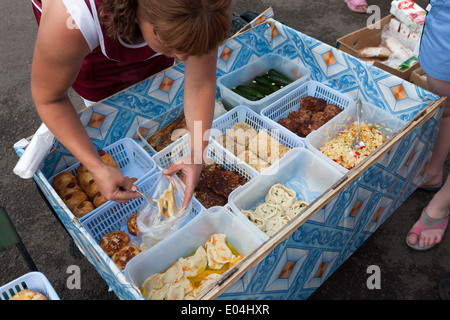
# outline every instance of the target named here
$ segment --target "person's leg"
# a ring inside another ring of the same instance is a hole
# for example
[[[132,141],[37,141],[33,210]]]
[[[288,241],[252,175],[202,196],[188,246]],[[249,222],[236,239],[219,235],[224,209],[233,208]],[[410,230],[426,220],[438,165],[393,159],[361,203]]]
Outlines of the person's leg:
[[[422,185],[423,187],[432,186],[437,186],[443,182],[443,167],[450,150],[450,107],[447,107],[450,103],[447,102],[444,108],[438,135],[434,147],[431,159],[426,174],[426,180]],[[446,96],[450,98],[450,82],[438,80],[428,76],[428,83],[430,91],[440,96]]]
[[[450,210],[450,179],[447,178],[441,189],[437,192],[424,210],[428,217],[421,221],[422,217],[414,225],[411,231],[416,231],[409,233],[407,241],[412,245],[418,244],[421,248],[431,246],[440,242],[445,232],[447,217]],[[426,181],[423,186],[433,186],[441,184],[444,180],[443,169],[446,159],[450,152],[450,107],[444,106],[444,108],[439,130],[426,176]],[[450,82],[438,80],[428,76],[428,82],[430,91],[440,96],[445,96],[450,97]],[[427,227],[427,220],[429,224]]]

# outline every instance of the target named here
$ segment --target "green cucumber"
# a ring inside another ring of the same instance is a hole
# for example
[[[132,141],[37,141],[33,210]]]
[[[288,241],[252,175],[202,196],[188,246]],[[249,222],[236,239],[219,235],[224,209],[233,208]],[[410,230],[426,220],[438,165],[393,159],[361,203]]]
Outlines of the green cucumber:
[[[249,86],[241,85],[240,85],[236,87],[237,90],[243,91],[249,94],[249,95],[253,95],[259,98],[260,99],[264,98],[265,95]]]
[[[252,88],[261,93],[265,95],[266,96],[272,94],[274,91],[269,87],[260,83],[257,83],[257,82],[252,85]]]
[[[247,90],[242,90],[242,86],[239,86],[235,88],[230,89],[232,90],[232,91],[248,100],[252,101],[256,101],[260,99],[256,94],[252,93],[251,93]]]
[[[284,86],[288,85],[293,82],[293,81],[288,78],[284,75],[277,71],[273,69],[270,69],[267,74],[269,80],[274,82],[275,83],[280,86]]]
[[[259,76],[254,78],[254,80],[258,83],[265,85],[272,89],[273,93],[281,88],[278,86],[269,79],[268,79],[267,75],[263,76]]]

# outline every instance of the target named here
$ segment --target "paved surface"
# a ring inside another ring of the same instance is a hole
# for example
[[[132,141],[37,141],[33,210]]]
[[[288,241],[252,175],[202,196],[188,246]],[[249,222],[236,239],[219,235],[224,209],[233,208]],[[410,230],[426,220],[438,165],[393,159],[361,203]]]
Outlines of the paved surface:
[[[12,170],[18,159],[13,150],[13,144],[22,138],[31,136],[39,126],[40,121],[34,108],[30,93],[29,82],[33,50],[37,29],[29,0],[15,1],[2,1],[2,9],[0,13],[0,37],[2,44],[0,55],[0,155],[0,205],[6,208],[24,242],[40,271],[46,275],[62,299],[105,300],[117,299],[114,293],[108,290],[108,286],[95,269],[84,257],[41,198],[32,180],[24,180],[14,175]],[[445,237],[442,244],[428,252],[416,252],[405,246],[405,235],[416,220],[421,210],[431,198],[432,194],[417,190],[392,215],[310,298],[311,300],[326,299],[378,299],[409,300],[413,299],[430,300],[439,299],[436,285],[441,278],[450,276],[450,236]],[[261,12],[272,5],[276,19],[289,26],[333,46],[338,38],[365,26],[368,16],[350,12],[342,0],[325,1],[287,0],[235,0],[233,7],[235,12],[253,11]],[[12,247],[0,254],[0,286],[28,272],[26,265],[16,248]],[[81,289],[68,289],[66,285],[68,276],[67,268],[72,265],[79,266],[82,272]],[[366,284],[368,278],[367,267],[377,265],[381,271],[381,289],[369,290]],[[388,14],[390,1],[378,0],[371,3],[380,7],[382,18]],[[74,103],[78,108],[82,107],[81,100],[72,94]],[[424,8],[428,1],[416,0]],[[446,173],[449,167],[447,162]]]

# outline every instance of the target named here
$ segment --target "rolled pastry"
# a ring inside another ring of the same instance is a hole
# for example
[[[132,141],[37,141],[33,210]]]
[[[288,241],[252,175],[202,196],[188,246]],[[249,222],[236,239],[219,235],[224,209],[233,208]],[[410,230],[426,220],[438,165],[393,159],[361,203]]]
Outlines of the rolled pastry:
[[[265,201],[269,203],[277,204],[279,205],[285,210],[291,206],[296,200],[297,202],[296,192],[293,190],[288,188],[281,184],[274,184],[269,190],[265,197]]]
[[[267,220],[273,217],[279,216],[283,215],[283,210],[281,206],[277,204],[265,202],[260,204],[256,207],[255,212],[256,214],[267,222]]]
[[[294,202],[291,207],[287,208],[286,212],[285,210],[286,216],[287,216],[291,219],[292,219],[297,215],[303,211],[305,207],[306,207],[310,204],[305,201],[301,200]]]
[[[290,220],[287,216],[277,216],[267,220],[266,223],[266,229],[265,233],[270,237],[274,235],[276,233],[284,226],[291,221]]]
[[[243,213],[246,218],[254,224],[255,224],[258,229],[264,232],[265,230],[265,220],[257,215],[256,213],[251,210],[242,210],[241,212]]]

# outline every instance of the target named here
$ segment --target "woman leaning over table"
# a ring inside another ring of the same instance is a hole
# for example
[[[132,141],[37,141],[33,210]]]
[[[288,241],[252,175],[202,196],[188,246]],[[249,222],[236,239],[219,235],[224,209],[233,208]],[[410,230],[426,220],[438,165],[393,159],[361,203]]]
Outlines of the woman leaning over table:
[[[99,101],[144,79],[172,65],[175,58],[185,62],[184,95],[184,105],[187,128],[193,137],[194,121],[202,121],[202,134],[210,128],[213,117],[216,87],[216,67],[218,46],[229,36],[231,0],[40,0],[31,0],[39,26],[33,59],[31,83],[32,94],[39,116],[54,135],[93,175],[102,195],[109,200],[122,202],[140,196],[135,192],[135,188],[119,171],[102,163],[67,94],[71,86],[87,103]],[[191,160],[168,167],[167,175],[180,170],[186,175],[186,196],[181,206],[186,206],[190,200],[201,171],[203,151],[207,144],[204,140],[201,145],[191,145]]]

